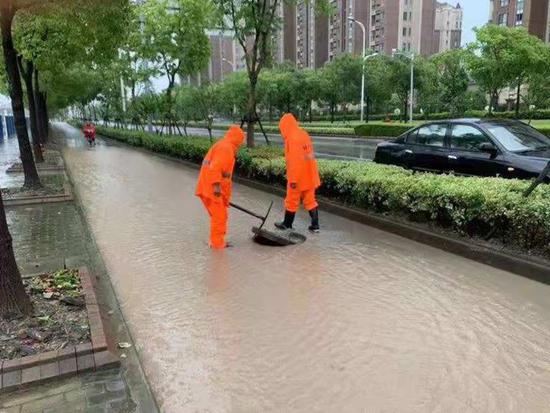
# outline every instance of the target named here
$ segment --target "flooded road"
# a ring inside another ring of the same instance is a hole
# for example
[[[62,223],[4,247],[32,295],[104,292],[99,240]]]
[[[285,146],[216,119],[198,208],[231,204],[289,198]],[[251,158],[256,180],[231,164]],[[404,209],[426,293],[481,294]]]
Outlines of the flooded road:
[[[68,145],[64,153],[94,235],[102,253],[153,389],[164,412],[541,412],[550,410],[550,287],[335,216],[322,213],[322,234],[311,236],[303,246],[280,249],[258,246],[250,241],[250,227],[257,222],[232,210],[230,218],[230,238],[236,247],[220,253],[207,249],[208,220],[201,204],[193,195],[197,172],[182,165],[129,148],[101,142],[95,149],[85,148],[78,131],[62,124]],[[262,212],[274,196],[236,185],[234,201]],[[306,229],[307,221],[301,214],[296,227]],[[278,199],[272,220],[282,213]]]

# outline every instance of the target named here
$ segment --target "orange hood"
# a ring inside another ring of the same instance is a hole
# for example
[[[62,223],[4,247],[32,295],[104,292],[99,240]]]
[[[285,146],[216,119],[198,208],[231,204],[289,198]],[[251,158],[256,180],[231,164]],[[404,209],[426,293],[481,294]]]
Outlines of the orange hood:
[[[287,113],[281,119],[279,123],[280,132],[284,140],[286,140],[294,133],[299,130],[299,126],[298,122],[293,114]]]
[[[236,152],[240,146],[244,143],[245,135],[243,130],[239,127],[235,125],[231,125],[229,129],[224,137],[224,140],[228,141],[234,148]]]

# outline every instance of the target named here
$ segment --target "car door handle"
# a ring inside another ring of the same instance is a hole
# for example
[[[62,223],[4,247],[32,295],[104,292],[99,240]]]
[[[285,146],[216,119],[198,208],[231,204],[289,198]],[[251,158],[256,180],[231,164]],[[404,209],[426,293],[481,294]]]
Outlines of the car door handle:
[[[448,155],[448,159],[451,160],[457,160],[458,158],[457,156],[453,155]]]

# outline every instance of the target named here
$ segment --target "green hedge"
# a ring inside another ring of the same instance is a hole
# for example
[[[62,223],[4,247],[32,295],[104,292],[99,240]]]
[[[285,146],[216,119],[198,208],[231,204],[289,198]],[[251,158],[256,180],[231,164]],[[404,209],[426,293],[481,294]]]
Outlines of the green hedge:
[[[517,247],[526,252],[533,252],[550,257],[550,185],[541,185],[527,200],[521,195],[530,182],[495,178],[472,178],[416,173],[397,167],[366,162],[319,160],[319,168],[323,184],[319,191],[322,195],[349,205],[416,221],[424,221],[468,236],[483,236],[494,230],[494,237],[509,245]],[[208,139],[161,136],[139,132],[98,127],[98,133],[136,146],[142,146],[153,151],[200,163],[210,145]],[[238,155],[237,166],[239,173],[268,184],[285,185],[285,162],[280,149],[274,148],[241,149]]]
[[[364,125],[359,125],[354,128],[355,134],[359,136],[384,137],[396,137],[406,132],[411,129],[411,125],[393,124],[362,124]]]
[[[301,126],[307,131],[311,134],[318,135],[355,136],[355,132],[353,127],[343,127],[320,125],[322,126],[310,126],[306,123],[302,123]],[[264,123],[263,127],[266,133],[280,134],[279,127],[274,125],[265,125]],[[211,129],[220,130],[224,130],[228,129],[228,124],[214,124]],[[195,127],[204,128],[204,124],[190,124],[189,127]],[[256,133],[261,131],[258,125],[256,125]]]

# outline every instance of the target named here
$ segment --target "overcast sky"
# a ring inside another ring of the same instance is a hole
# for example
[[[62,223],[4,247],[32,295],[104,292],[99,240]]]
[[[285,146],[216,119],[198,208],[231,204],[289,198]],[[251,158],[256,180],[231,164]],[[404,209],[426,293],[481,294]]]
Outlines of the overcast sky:
[[[485,25],[489,19],[489,0],[460,0],[459,2],[464,11],[463,22],[463,30],[462,41],[463,45],[475,40],[475,35],[473,31],[473,27],[479,27]],[[450,3],[454,5],[457,1],[451,0]]]

